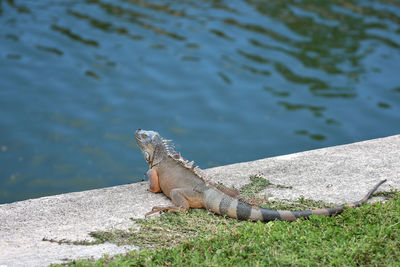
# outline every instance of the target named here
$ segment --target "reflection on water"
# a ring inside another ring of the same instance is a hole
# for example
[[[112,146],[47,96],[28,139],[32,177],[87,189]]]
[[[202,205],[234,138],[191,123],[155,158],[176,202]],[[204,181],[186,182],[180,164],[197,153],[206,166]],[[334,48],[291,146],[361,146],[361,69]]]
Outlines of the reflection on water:
[[[165,136],[176,140],[178,148],[186,158],[195,160],[203,168],[396,134],[400,133],[400,3],[394,0],[364,1],[277,1],[145,1],[141,0],[33,1],[0,0],[0,203],[65,192],[75,191],[140,181],[146,169],[145,163],[133,140],[133,131],[138,128],[159,130]]]

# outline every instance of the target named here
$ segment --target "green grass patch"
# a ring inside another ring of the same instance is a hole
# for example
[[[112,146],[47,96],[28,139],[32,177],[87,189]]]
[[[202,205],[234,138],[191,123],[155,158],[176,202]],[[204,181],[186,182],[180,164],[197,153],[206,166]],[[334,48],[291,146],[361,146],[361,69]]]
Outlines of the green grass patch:
[[[136,225],[140,227],[140,231],[132,229],[127,231],[123,231],[119,230],[107,232],[101,231],[91,233],[91,236],[102,242],[108,242],[115,243],[119,245],[124,245],[129,244],[138,246],[143,249],[160,248],[171,248],[189,241],[212,237],[214,233],[222,230],[235,231],[242,222],[225,217],[216,215],[203,209],[192,209],[186,212],[172,213],[166,213],[161,216],[144,219],[138,219],[134,220]]]
[[[247,202],[251,204],[260,206],[267,209],[282,210],[301,210],[323,208],[335,206],[335,204],[301,198],[297,200],[268,200],[265,196],[262,198],[255,198],[257,194],[269,186],[271,187],[287,189],[291,189],[293,187],[278,184],[274,184],[266,179],[259,175],[250,176],[250,183],[245,185],[241,188],[239,192],[242,199]]]
[[[252,175],[254,176],[250,176],[250,183],[245,185],[239,190],[241,197],[246,198],[254,198],[256,194],[260,192],[264,189],[269,185],[271,185],[271,183],[266,179],[258,175]]]
[[[306,199],[302,197],[297,200],[271,200],[259,201],[258,205],[263,208],[277,210],[306,210],[322,208],[334,207],[338,205],[336,204],[330,203],[326,203],[322,201],[318,201],[307,199]]]
[[[257,194],[269,186],[271,187],[287,189],[291,189],[293,187],[278,184],[274,184],[260,175],[253,175],[249,177],[250,179],[250,183],[245,185],[239,190],[241,197],[248,199],[254,198]]]
[[[73,266],[212,266],[338,266],[398,266],[400,259],[400,193],[395,193],[393,198],[384,203],[377,202],[371,205],[367,204],[355,209],[347,208],[343,214],[333,217],[313,216],[308,220],[301,219],[291,223],[278,221],[266,223],[238,222],[232,219],[227,219],[220,216],[208,215],[206,211],[195,210],[191,212],[180,214],[168,214],[152,220],[172,220],[174,224],[186,227],[186,216],[200,217],[203,221],[196,225],[207,225],[202,229],[194,229],[187,232],[194,237],[175,246],[161,246],[154,249],[146,249],[139,252],[133,251],[125,255],[103,258],[97,261],[74,261],[68,265]],[[167,225],[160,224],[159,230],[161,235],[168,234],[169,229]],[[214,233],[204,233],[211,230]],[[215,225],[210,226],[210,222]]]

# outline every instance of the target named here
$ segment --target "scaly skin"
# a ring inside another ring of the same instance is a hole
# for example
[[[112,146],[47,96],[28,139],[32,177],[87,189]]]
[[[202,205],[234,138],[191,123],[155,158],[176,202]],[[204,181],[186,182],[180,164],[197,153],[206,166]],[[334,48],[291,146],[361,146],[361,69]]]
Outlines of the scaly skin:
[[[136,140],[149,166],[147,173],[150,184],[149,191],[153,193],[163,193],[171,199],[173,206],[163,207],[155,207],[146,215],[161,211],[167,211],[174,212],[187,210],[190,208],[204,208],[221,215],[226,215],[232,218],[255,221],[259,220],[264,222],[274,220],[293,221],[300,217],[308,218],[311,214],[328,216],[342,213],[344,206],[353,207],[358,207],[367,201],[370,197],[386,180],[380,181],[364,198],[359,201],[336,207],[311,210],[296,211],[280,210],[271,210],[253,206],[237,198],[237,194],[226,189],[222,189],[213,183],[204,178],[197,167],[193,167],[193,162],[189,162],[182,158],[179,154],[174,151],[172,143],[168,140],[163,139],[157,132],[151,131],[147,131],[139,129],[135,133]]]

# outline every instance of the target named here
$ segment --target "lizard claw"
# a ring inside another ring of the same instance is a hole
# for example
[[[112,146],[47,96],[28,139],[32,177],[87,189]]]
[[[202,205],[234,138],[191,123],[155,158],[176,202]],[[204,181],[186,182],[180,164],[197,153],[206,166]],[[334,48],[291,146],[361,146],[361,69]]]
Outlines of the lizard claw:
[[[147,212],[145,215],[145,219],[146,218],[151,215],[157,212],[153,211],[149,211],[151,212]]]
[[[169,207],[164,207],[154,206],[151,211],[146,213],[145,216],[146,219],[149,216],[158,212],[164,211],[169,209]]]
[[[162,207],[158,206],[154,206],[151,211],[145,214],[145,218],[146,218],[150,215],[160,212],[164,211],[173,212],[177,212],[185,210],[179,207],[172,206]]]
[[[155,206],[152,208],[152,212],[158,212],[168,210],[169,207],[165,207]]]

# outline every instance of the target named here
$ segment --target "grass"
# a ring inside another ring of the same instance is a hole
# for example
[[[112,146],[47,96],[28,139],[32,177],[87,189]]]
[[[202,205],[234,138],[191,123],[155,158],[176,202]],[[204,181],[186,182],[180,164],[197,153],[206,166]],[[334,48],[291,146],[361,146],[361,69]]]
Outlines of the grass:
[[[108,232],[100,231],[91,233],[91,236],[97,239],[93,242],[108,242],[115,243],[119,245],[135,245],[143,249],[168,248],[174,247],[189,241],[205,238],[211,238],[215,232],[226,230],[233,231],[242,223],[223,216],[219,216],[202,209],[192,209],[187,212],[173,213],[166,213],[161,216],[151,218],[134,220],[140,227],[140,231],[132,229],[128,231],[117,230]]]
[[[250,179],[250,183],[245,185],[240,189],[240,193],[241,197],[250,199],[255,197],[255,196],[269,185],[271,185],[271,183],[266,179],[258,175],[254,175],[249,177]]]
[[[259,175],[253,175],[249,177],[250,179],[250,183],[245,185],[239,190],[240,192],[241,197],[247,199],[251,199],[253,198],[260,192],[268,186],[272,187],[288,189],[290,189],[293,187],[278,184],[274,184],[269,181],[261,176]]]
[[[236,220],[212,214],[204,210],[193,210],[176,214],[168,213],[156,218],[135,221],[142,231],[130,231],[96,232],[91,234],[100,242],[113,242],[119,244],[135,244],[141,247],[142,251],[133,251],[125,255],[119,255],[111,257],[104,257],[97,261],[84,260],[71,262],[68,266],[216,266],[325,266],[357,266],[361,265],[372,266],[400,266],[400,193],[390,192],[391,199],[384,203],[378,203],[368,204],[356,209],[346,209],[344,213],[335,217],[313,216],[308,220],[301,219],[291,223],[278,221],[266,223],[241,222]],[[288,207],[301,208],[320,207],[327,204],[302,199],[297,202],[290,201],[276,202],[276,207]],[[259,179],[253,178],[254,191],[262,190],[266,184]]]

